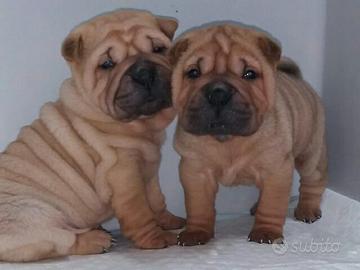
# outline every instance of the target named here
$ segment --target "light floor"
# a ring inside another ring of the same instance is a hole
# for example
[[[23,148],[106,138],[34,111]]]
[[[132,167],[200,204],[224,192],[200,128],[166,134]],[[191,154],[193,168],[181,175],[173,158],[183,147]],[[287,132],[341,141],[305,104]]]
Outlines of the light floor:
[[[216,239],[204,246],[188,247],[181,247],[175,246],[164,250],[148,251],[134,249],[128,241],[119,237],[119,245],[108,254],[89,256],[74,256],[69,258],[28,264],[0,264],[0,270],[31,269],[35,270],[48,269],[67,269],[71,270],[82,269],[92,269],[96,270],[109,269],[130,270],[154,269],[185,270],[194,269],[198,270],[227,269],[316,269],[360,269],[360,203],[329,190],[324,195],[323,206],[323,218],[312,224],[306,224],[295,221],[292,217],[292,210],[289,210],[289,216],[287,220],[284,233],[286,240],[286,244],[281,246],[273,245],[263,245],[247,242],[247,236],[253,222],[253,217],[246,215],[239,216],[224,220],[218,221]]]

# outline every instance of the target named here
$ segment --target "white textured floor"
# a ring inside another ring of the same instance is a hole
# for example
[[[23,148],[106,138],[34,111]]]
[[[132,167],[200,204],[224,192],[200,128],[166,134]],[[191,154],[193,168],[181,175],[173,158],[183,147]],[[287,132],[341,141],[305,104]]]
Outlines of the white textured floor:
[[[313,224],[303,224],[292,219],[292,209],[287,220],[284,233],[286,240],[286,245],[263,245],[247,242],[247,237],[253,222],[253,217],[246,215],[236,217],[218,222],[216,239],[204,246],[190,247],[172,247],[164,250],[148,251],[134,249],[128,241],[119,238],[119,245],[108,254],[89,256],[75,256],[65,259],[27,264],[0,264],[0,270],[29,269],[39,270],[44,269],[92,269],[96,270],[109,269],[131,270],[142,269],[154,269],[158,270],[165,269],[173,270],[204,269],[295,269],[360,269],[360,203],[328,190],[325,194],[322,207],[323,213],[322,219]]]

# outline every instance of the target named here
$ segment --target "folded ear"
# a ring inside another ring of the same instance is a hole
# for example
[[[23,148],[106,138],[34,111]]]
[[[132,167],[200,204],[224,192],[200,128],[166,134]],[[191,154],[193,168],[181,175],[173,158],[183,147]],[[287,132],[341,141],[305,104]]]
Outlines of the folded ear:
[[[262,36],[258,38],[258,45],[266,58],[271,64],[275,64],[280,60],[281,56],[281,48],[279,44],[278,44],[270,38],[266,36]]]
[[[81,59],[83,52],[84,47],[83,42],[82,36],[79,34],[74,34],[70,33],[69,35],[64,41],[61,49],[62,55],[65,59],[67,61],[71,62],[76,61]]]
[[[189,45],[189,40],[187,39],[183,39],[176,42],[175,43],[170,50],[169,55],[170,63],[173,65],[175,65],[183,53],[188,49]]]
[[[157,17],[157,20],[161,30],[171,41],[178,27],[178,23],[176,19],[175,18],[161,17]]]

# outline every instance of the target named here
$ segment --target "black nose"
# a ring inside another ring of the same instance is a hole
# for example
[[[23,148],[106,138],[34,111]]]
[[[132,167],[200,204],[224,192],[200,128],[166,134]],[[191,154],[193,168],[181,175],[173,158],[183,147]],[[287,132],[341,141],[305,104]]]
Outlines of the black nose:
[[[232,91],[231,87],[227,86],[226,84],[220,83],[216,83],[206,88],[206,97],[210,105],[217,107],[221,107],[226,105],[227,104],[228,104],[232,97]]]
[[[150,88],[152,85],[155,79],[156,72],[155,68],[151,63],[147,62],[139,62],[141,63],[136,63],[131,67],[130,74],[131,78],[136,82],[142,85]]]

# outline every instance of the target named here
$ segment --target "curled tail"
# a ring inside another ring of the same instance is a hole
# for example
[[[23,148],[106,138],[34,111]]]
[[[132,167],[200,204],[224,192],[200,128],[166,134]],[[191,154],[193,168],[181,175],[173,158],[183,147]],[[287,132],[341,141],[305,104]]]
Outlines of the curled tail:
[[[282,57],[280,60],[280,61],[277,66],[277,70],[278,70],[296,78],[301,79],[302,79],[302,74],[300,69],[298,65],[291,59],[287,57]]]

